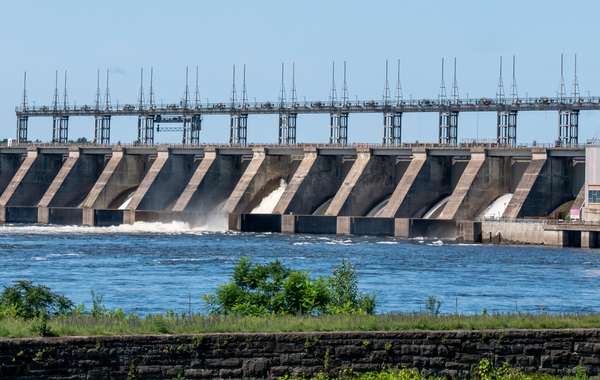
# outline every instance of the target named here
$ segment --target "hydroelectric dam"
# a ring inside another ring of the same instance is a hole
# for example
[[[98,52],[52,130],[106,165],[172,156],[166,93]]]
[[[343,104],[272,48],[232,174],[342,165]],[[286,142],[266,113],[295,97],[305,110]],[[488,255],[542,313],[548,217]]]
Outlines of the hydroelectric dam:
[[[144,221],[184,221],[194,225],[219,225],[219,229],[264,232],[379,235],[406,238],[447,238],[478,242],[505,242],[590,247],[600,247],[600,147],[593,144],[579,145],[579,113],[600,110],[600,97],[580,95],[575,62],[572,94],[567,97],[561,56],[560,89],[556,97],[518,97],[513,56],[511,95],[504,95],[501,60],[496,98],[459,98],[455,62],[451,97],[446,95],[443,59],[440,95],[435,99],[404,99],[401,91],[399,62],[395,99],[390,92],[387,61],[383,100],[349,100],[344,62],[342,97],[337,99],[334,65],[329,101],[298,101],[293,70],[291,97],[286,95],[283,64],[279,102],[248,102],[244,66],[241,97],[237,96],[234,65],[231,103],[201,103],[196,69],[195,97],[190,93],[186,68],[184,96],[179,103],[156,104],[151,73],[148,97],[145,91],[142,70],[138,104],[111,104],[107,70],[105,94],[102,99],[98,72],[95,105],[76,105],[68,103],[66,72],[61,102],[56,73],[53,105],[29,105],[25,74],[22,103],[16,107],[17,126],[15,139],[0,147],[0,222],[103,226]],[[521,112],[553,111],[558,114],[554,144],[526,146],[517,144],[517,118]],[[458,142],[459,114],[466,112],[493,112],[498,115],[494,142]],[[405,113],[438,113],[438,142],[408,144],[402,141],[402,120]],[[382,144],[348,144],[350,114],[367,113],[383,115]],[[296,138],[299,117],[304,114],[328,115],[330,134],[329,144],[298,144]],[[249,115],[276,115],[280,135],[276,145],[253,145],[248,142]],[[229,145],[202,145],[200,135],[203,118],[215,115],[229,115]],[[111,119],[124,116],[137,117],[137,137],[131,145],[111,144]],[[75,117],[93,117],[94,139],[92,144],[78,144],[69,139],[69,120]],[[52,143],[32,144],[29,118],[52,118]],[[154,134],[160,132],[165,130],[182,132],[182,145],[155,145]]]
[[[532,218],[558,219],[583,206],[585,182],[585,150],[579,147],[535,148],[502,147],[388,146],[333,146],[329,145],[236,147],[230,146],[86,146],[53,144],[0,147],[0,221],[4,223],[30,223],[104,226],[141,221],[184,221],[201,226],[221,217],[223,228],[246,231],[376,235],[406,237],[427,236],[481,241],[486,235],[482,228],[486,215],[498,221]],[[563,244],[563,233],[549,233],[545,243]],[[273,193],[277,194],[269,206],[263,204]],[[520,231],[525,222],[513,228]]]

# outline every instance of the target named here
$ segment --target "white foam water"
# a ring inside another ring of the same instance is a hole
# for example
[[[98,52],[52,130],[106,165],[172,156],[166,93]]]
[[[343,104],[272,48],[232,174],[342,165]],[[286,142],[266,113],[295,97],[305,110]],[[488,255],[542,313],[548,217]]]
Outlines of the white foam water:
[[[279,187],[273,191],[261,200],[260,204],[251,211],[251,214],[268,214],[272,213],[280,199],[285,191],[287,184],[283,178],[280,181]]]
[[[487,218],[501,218],[513,196],[513,193],[508,193],[499,197],[486,208],[480,215],[480,217]]]
[[[119,210],[123,210],[127,209],[127,208],[131,202],[133,197],[135,193],[135,191],[132,191],[127,197],[123,203],[118,207]]]
[[[133,224],[125,224],[114,226],[101,227],[85,226],[69,226],[47,225],[0,225],[0,235],[15,234],[37,234],[42,235],[71,234],[147,234],[147,233],[168,235],[179,234],[199,234],[214,231],[203,226],[197,227],[193,227],[187,223],[179,221],[174,221],[169,223],[151,222],[136,222]]]
[[[203,231],[214,232],[224,232],[228,230],[228,219],[227,214],[224,209],[226,201],[220,203],[205,216],[200,223],[195,223],[199,225],[198,228]]]

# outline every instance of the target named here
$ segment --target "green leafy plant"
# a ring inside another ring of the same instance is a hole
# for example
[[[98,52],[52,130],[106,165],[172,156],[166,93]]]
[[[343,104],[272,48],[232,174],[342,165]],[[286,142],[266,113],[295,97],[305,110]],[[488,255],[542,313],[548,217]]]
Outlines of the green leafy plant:
[[[235,268],[231,281],[220,286],[214,294],[203,296],[212,314],[254,316],[271,314],[306,315],[341,314],[373,314],[375,307],[375,297],[359,292],[357,275],[351,263],[345,261],[335,269],[332,276],[328,278],[319,277],[312,280],[308,273],[288,268],[278,261],[274,261],[266,264],[253,264],[248,257],[242,257]]]
[[[44,318],[44,324],[48,317],[69,314],[74,308],[73,302],[61,295],[54,293],[49,287],[42,285],[35,285],[30,281],[21,280],[14,283],[10,286],[5,287],[0,296],[0,315],[10,316],[20,318],[27,320],[39,318]]]

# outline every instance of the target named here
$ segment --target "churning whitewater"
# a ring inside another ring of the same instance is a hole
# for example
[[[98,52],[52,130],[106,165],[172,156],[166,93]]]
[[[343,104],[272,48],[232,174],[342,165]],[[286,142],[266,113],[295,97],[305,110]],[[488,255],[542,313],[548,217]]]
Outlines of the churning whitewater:
[[[272,213],[280,199],[285,191],[287,184],[284,179],[281,179],[278,187],[265,197],[261,200],[260,204],[251,211],[252,214]]]

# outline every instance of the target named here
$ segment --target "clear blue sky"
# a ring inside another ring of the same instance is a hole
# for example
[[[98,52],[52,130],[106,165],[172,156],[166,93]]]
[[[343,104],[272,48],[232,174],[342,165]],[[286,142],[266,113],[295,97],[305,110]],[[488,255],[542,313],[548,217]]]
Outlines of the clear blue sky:
[[[154,66],[156,95],[159,100],[176,102],[183,94],[185,66],[199,65],[202,98],[217,101],[228,100],[231,84],[231,65],[246,63],[249,99],[276,99],[279,91],[281,62],[295,63],[298,97],[327,99],[329,89],[331,61],[347,61],[350,95],[365,98],[380,98],[383,90],[385,59],[402,59],[402,79],[405,96],[435,97],[439,90],[441,57],[458,58],[458,79],[461,95],[493,97],[496,91],[499,55],[505,56],[505,87],[510,85],[510,57],[516,53],[519,94],[554,96],[559,80],[560,52],[566,53],[567,86],[572,83],[572,53],[578,53],[578,67],[582,93],[600,95],[600,52],[597,41],[600,4],[596,1],[465,1],[352,1],[152,1],[43,1],[22,0],[4,2],[0,26],[0,44],[3,58],[0,62],[0,137],[15,137],[14,106],[19,103],[22,90],[22,72],[27,69],[29,100],[38,104],[51,102],[55,70],[69,71],[69,99],[79,104],[94,102],[96,69],[110,68],[112,100],[122,103],[136,101],[139,84],[139,68]],[[518,141],[551,142],[555,137],[556,113],[522,113],[519,119]],[[351,142],[380,142],[382,135],[382,115],[350,115],[349,132]],[[461,114],[459,122],[459,139],[495,137],[495,114]],[[437,139],[437,115],[405,115],[403,141],[433,141]],[[298,142],[328,141],[328,116],[300,116],[298,130]],[[250,142],[275,142],[277,137],[276,117],[250,117],[248,134]],[[225,142],[228,138],[228,118],[206,116],[201,139],[206,142]],[[580,140],[600,135],[600,112],[583,112],[580,121]],[[135,118],[113,121],[113,141],[132,141],[135,136]],[[30,138],[48,140],[51,135],[51,120],[30,120]],[[93,137],[92,119],[78,119],[71,122],[70,137]],[[178,142],[180,133],[162,133],[157,135],[158,142]],[[447,79],[452,67],[447,65]]]

